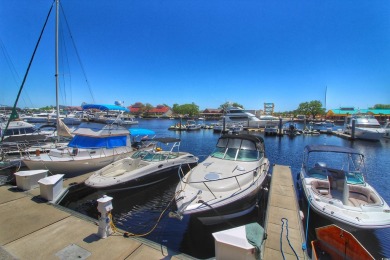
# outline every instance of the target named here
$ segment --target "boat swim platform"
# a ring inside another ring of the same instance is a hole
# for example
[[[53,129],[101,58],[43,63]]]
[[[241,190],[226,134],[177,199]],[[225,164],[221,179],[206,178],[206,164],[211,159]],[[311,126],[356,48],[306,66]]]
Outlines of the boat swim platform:
[[[264,241],[262,249],[262,259],[266,260],[273,259],[283,259],[281,247],[282,218],[288,219],[288,238],[299,259],[309,259],[307,251],[302,249],[302,246],[305,241],[305,235],[302,222],[300,217],[298,200],[293,180],[291,169],[289,166],[273,165],[273,169],[269,191],[267,210],[264,227],[267,237]],[[284,221],[282,239],[282,248],[285,259],[297,259],[286,237],[287,232],[286,221]]]
[[[14,186],[0,186],[0,259],[83,259],[87,258],[92,259],[161,259],[165,258],[174,259],[195,259],[190,256],[169,250],[166,247],[143,238],[125,238],[121,233],[115,233],[102,240],[97,234],[98,230],[97,220],[88,217],[58,205],[52,204],[38,196],[33,195],[39,188],[34,189],[27,192],[19,190]]]

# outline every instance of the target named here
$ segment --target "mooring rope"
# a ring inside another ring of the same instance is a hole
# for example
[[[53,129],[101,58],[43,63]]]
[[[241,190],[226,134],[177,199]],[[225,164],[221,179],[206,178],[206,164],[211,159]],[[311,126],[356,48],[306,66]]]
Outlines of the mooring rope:
[[[299,259],[299,258],[296,252],[291,244],[289,239],[288,236],[288,219],[284,218],[281,218],[282,224],[280,239],[280,250],[282,254],[283,259],[285,259],[282,246],[284,225],[285,222],[283,221],[286,221],[286,238],[290,247],[294,253],[297,259]]]

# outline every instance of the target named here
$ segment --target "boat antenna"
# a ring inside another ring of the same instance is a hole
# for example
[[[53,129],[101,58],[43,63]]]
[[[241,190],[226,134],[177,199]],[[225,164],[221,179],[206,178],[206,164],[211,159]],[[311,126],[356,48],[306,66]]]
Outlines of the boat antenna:
[[[327,99],[327,87],[326,85],[325,92],[325,102],[324,106],[325,110],[326,112],[326,109],[327,105],[326,107]]]
[[[20,88],[16,99],[14,105],[12,109],[11,115],[8,120],[6,126],[4,130],[4,134],[1,137],[1,143],[4,139],[4,137],[7,130],[11,121],[17,117],[16,106],[17,106],[20,95],[25,83],[28,74],[37,50],[44,31],[45,29],[53,7],[53,5],[52,5],[46,18],[44,25],[42,29],[36,45],[33,52],[32,56],[29,63],[25,74]]]

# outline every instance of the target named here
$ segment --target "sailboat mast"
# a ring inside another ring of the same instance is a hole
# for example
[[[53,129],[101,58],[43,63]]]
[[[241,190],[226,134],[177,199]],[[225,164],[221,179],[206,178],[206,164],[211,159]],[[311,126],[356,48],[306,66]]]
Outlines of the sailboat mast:
[[[56,9],[55,28],[55,71],[56,91],[56,114],[57,118],[56,122],[57,128],[57,140],[59,141],[58,129],[59,125],[60,116],[59,109],[59,90],[58,63],[58,38],[59,18],[59,0],[56,0]]]
[[[324,107],[326,112],[326,110],[327,96],[327,87],[326,85],[325,94],[325,106]]]

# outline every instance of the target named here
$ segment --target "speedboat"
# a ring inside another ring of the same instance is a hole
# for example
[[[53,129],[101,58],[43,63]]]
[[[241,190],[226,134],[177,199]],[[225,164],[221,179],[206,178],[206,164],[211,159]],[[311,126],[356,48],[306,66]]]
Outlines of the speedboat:
[[[102,120],[90,118],[89,121],[84,122],[76,129],[72,133],[74,136],[66,146],[60,147],[55,149],[51,149],[49,153],[28,154],[22,158],[23,163],[31,170],[42,169],[47,169],[53,174],[63,174],[67,177],[75,176],[95,171],[113,162],[126,157],[134,153],[131,142],[129,129],[116,124],[107,124]],[[101,105],[99,109],[113,109],[114,107]],[[115,108],[120,110],[120,107]]]
[[[185,215],[189,215],[196,216],[204,225],[211,225],[249,213],[255,207],[259,193],[266,180],[270,164],[265,155],[264,140],[260,137],[247,134],[225,134],[220,137],[216,145],[214,152],[201,163],[184,175],[177,186],[175,198],[177,208],[177,212],[171,212],[171,216],[181,218]]]
[[[376,141],[380,140],[385,134],[385,130],[381,126],[378,121],[374,116],[370,115],[355,115],[347,117],[346,122],[344,126],[344,133],[352,135],[353,129],[353,123],[355,120],[355,128],[354,132],[355,138],[360,139]]]
[[[200,124],[196,124],[195,120],[188,120],[186,125],[186,129],[187,131],[191,131],[200,130],[201,129],[201,125]]]
[[[367,229],[390,228],[390,209],[388,205],[373,187],[366,182],[364,177],[365,173],[364,158],[363,154],[354,149],[346,147],[327,145],[309,145],[304,148],[303,162],[300,174],[300,181],[305,198],[310,208],[319,215],[324,217],[344,229],[352,231],[362,229]]]
[[[159,182],[177,173],[180,167],[180,170],[189,169],[197,164],[199,158],[189,153],[179,151],[180,139],[174,138],[155,138],[151,141],[154,141],[156,145],[153,150],[143,150],[135,152],[131,157],[125,158],[112,163],[101,169],[93,173],[85,182],[87,186],[98,189],[111,190],[117,191],[142,187]],[[163,150],[162,147],[165,143],[168,148],[170,144],[170,150]]]

